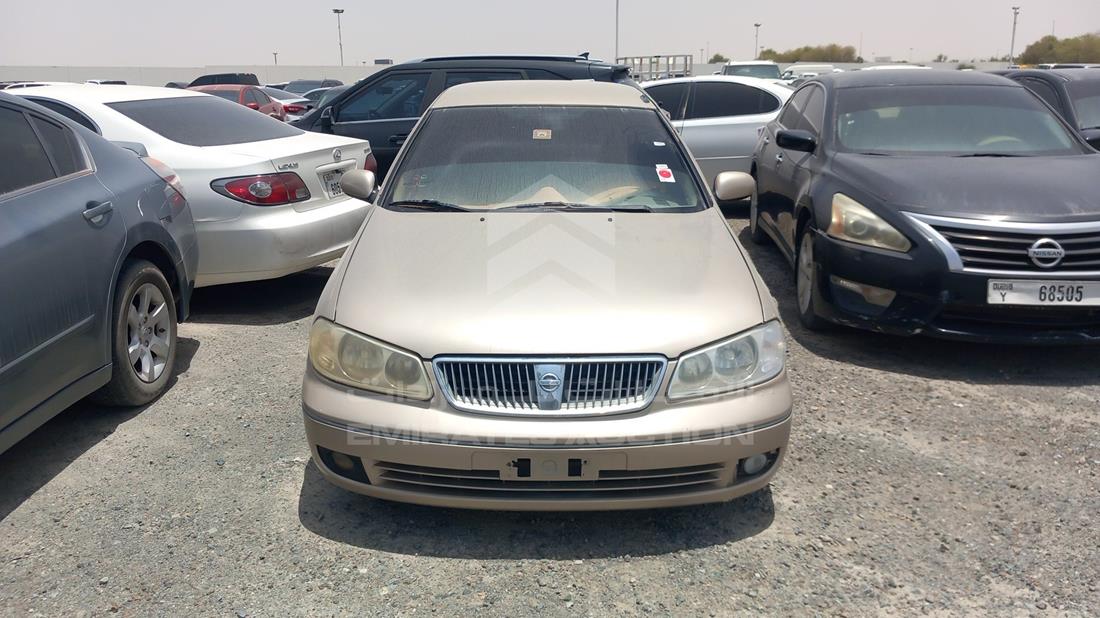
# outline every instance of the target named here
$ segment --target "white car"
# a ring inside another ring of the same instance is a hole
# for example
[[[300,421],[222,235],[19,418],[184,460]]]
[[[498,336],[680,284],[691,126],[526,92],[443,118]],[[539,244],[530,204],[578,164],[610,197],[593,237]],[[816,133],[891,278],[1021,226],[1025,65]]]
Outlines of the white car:
[[[194,217],[199,247],[199,260],[196,287],[274,278],[313,267],[341,256],[365,218],[368,203],[343,195],[339,180],[344,171],[356,168],[374,170],[377,165],[368,142],[340,136],[306,132],[232,102],[196,91],[138,86],[71,85],[21,89],[16,93],[82,124],[112,141],[128,143],[177,171]]]
[[[757,143],[760,128],[777,117],[780,110],[792,93],[791,89],[770,80],[747,77],[709,75],[642,83],[642,88],[665,110],[709,183],[720,173],[726,171],[750,172],[752,155]]]

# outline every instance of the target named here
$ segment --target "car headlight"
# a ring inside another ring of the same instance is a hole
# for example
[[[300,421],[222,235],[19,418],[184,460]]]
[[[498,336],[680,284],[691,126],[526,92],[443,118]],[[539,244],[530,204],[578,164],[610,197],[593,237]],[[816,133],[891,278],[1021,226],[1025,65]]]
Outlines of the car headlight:
[[[669,400],[679,400],[722,393],[746,388],[771,380],[783,370],[785,363],[785,343],[782,328],[778,321],[771,321],[743,333],[680,357],[668,389]]]
[[[832,237],[851,242],[899,252],[907,252],[911,247],[910,241],[895,228],[853,199],[841,193],[836,193],[833,198],[831,220],[826,233]]]
[[[432,392],[422,361],[414,355],[397,349],[340,326],[325,319],[317,319],[310,330],[309,359],[316,371],[327,378],[345,385],[408,399],[427,400],[431,398]]]

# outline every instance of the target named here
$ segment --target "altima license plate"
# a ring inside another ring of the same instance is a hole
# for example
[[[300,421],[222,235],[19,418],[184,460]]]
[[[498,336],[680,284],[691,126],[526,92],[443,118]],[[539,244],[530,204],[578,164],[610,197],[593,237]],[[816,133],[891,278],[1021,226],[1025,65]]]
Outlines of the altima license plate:
[[[345,170],[339,169],[341,170],[333,170],[322,173],[322,183],[330,198],[344,194],[340,185],[340,180]]]
[[[988,285],[988,303],[998,305],[1061,306],[1100,306],[1100,281],[1049,281],[1027,280],[989,280]]]

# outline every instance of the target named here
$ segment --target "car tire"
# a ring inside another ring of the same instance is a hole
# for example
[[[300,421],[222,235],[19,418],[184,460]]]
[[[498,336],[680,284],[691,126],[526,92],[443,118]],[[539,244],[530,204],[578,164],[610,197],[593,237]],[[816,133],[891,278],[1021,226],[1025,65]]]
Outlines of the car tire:
[[[829,323],[820,316],[817,310],[817,300],[820,296],[819,279],[814,251],[814,238],[816,234],[816,230],[810,222],[803,226],[799,236],[795,261],[795,281],[796,303],[801,324],[806,328],[812,331],[818,331],[826,329]]]
[[[144,260],[130,260],[123,265],[115,290],[111,335],[112,373],[111,381],[91,397],[99,403],[112,406],[140,406],[148,403],[163,394],[173,373],[177,349],[177,316],[175,302],[169,285],[162,272],[153,264]]]
[[[762,230],[759,223],[758,202],[758,192],[757,187],[754,183],[753,191],[750,200],[750,208],[749,219],[750,237],[754,244],[761,245],[767,244],[770,240],[766,232]]]

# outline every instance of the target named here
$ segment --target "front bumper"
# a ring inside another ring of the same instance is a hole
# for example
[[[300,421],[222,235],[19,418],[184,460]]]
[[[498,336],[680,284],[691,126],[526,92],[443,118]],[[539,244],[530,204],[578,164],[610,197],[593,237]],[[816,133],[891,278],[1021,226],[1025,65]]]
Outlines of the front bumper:
[[[949,270],[944,257],[931,247],[919,246],[906,255],[868,249],[832,238],[819,231],[814,246],[818,269],[818,287],[821,292],[816,304],[822,317],[844,325],[898,335],[926,335],[948,339],[992,343],[1031,344],[1100,344],[1100,308],[995,306],[986,303],[989,279],[1026,279],[1030,277],[1015,275],[993,275]],[[836,283],[838,279],[897,292],[896,297],[886,308],[869,303],[861,294]],[[1071,272],[1059,277],[1065,280],[1082,279]]]
[[[340,257],[354,237],[366,216],[369,205],[359,200],[348,198],[304,211],[298,211],[289,206],[269,208],[247,206],[241,216],[231,220],[195,222],[199,248],[199,262],[196,287],[275,278],[310,268]]]
[[[501,510],[609,510],[666,507],[726,501],[767,486],[784,459],[791,426],[791,397],[786,375],[733,396],[715,397],[675,405],[659,401],[640,412],[614,416],[563,419],[511,418],[462,413],[448,406],[437,392],[435,400],[418,406],[355,391],[329,383],[308,368],[303,391],[304,424],[314,461],[327,480],[344,489],[384,499],[436,506]],[[767,466],[750,476],[741,466],[746,458],[759,454],[767,457]],[[336,454],[344,455],[339,461],[355,465],[339,467]]]

